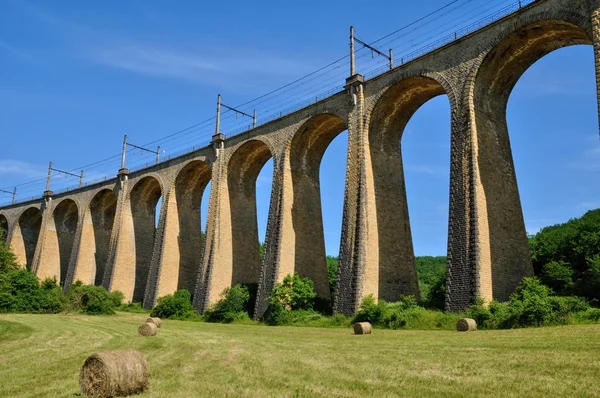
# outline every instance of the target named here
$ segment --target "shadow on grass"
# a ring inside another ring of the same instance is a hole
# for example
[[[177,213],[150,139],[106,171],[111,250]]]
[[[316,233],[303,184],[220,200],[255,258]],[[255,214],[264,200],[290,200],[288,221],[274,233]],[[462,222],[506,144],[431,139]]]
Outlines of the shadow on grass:
[[[28,337],[32,334],[33,330],[32,328],[16,322],[0,320],[0,342],[21,339]]]

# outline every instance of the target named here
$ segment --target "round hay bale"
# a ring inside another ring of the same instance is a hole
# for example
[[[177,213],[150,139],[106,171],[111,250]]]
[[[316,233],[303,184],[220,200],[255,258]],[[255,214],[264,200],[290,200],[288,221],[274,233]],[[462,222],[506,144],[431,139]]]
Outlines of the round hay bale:
[[[82,395],[94,397],[107,397],[124,396],[141,393],[147,390],[150,384],[150,372],[146,361],[141,352],[134,350],[121,350],[119,351],[111,351],[99,353],[95,353],[88,357],[81,369],[79,376],[80,387]]]
[[[156,328],[161,328],[161,323],[162,325],[161,319],[157,317],[149,317],[146,321],[146,323],[153,323],[158,327]]]
[[[372,332],[372,325],[368,322],[359,322],[354,324],[354,330],[355,334],[360,335],[371,334]]]
[[[147,322],[143,324],[138,328],[138,334],[141,336],[155,336],[157,333],[158,329],[156,325],[157,324]]]
[[[458,331],[463,332],[476,331],[477,329],[477,324],[475,320],[474,319],[466,318],[462,318],[457,321],[457,322],[456,326]]]

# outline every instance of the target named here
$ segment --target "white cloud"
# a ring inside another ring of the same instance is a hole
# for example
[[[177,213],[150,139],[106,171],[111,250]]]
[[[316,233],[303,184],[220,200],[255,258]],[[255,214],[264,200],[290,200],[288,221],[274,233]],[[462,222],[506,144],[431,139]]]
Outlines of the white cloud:
[[[95,49],[91,52],[90,56],[93,61],[112,67],[150,75],[182,78],[188,80],[198,80],[206,72],[218,69],[214,64],[205,60],[198,56],[150,47],[146,47],[137,45],[124,45],[116,47]]]
[[[102,45],[88,49],[86,56],[92,62],[114,68],[145,75],[183,80],[194,83],[209,84],[227,87],[254,87],[266,78],[287,78],[299,76],[312,69],[310,65],[304,64],[283,56],[253,51],[242,51],[233,49],[227,53],[236,55],[218,54],[212,51],[200,50],[195,51],[178,49],[174,49],[132,42],[125,42],[114,44],[108,42]]]
[[[300,59],[297,55],[261,52],[251,48],[242,48],[228,44],[226,52],[217,46],[194,45],[186,48],[181,43],[163,43],[159,45],[145,42],[135,38],[119,36],[118,32],[106,31],[60,18],[41,8],[25,2],[15,4],[40,21],[66,33],[65,40],[71,44],[75,56],[96,64],[149,76],[182,80],[199,84],[206,84],[239,90],[243,89],[247,90],[260,88],[264,91],[265,85],[274,86],[313,71],[315,65]]]
[[[33,178],[38,178],[42,177],[47,174],[47,172],[44,167],[36,165],[21,161],[6,159],[8,160],[0,160],[0,175],[12,175],[23,176]]]

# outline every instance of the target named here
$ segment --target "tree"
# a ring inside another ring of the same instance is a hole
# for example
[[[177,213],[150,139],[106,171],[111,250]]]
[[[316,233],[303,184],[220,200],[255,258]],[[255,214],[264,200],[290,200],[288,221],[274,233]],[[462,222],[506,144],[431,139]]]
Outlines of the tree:
[[[0,229],[0,273],[8,269],[18,269],[20,268],[15,255],[10,248],[4,238],[6,232]]]
[[[334,297],[335,293],[339,263],[339,257],[327,256],[326,261],[328,274],[328,278],[330,289],[331,297]]]
[[[587,212],[582,218],[576,218],[562,224],[546,227],[529,239],[529,243],[535,275],[540,275],[542,282],[552,288],[557,294],[582,296],[592,300],[600,300],[600,209]]]
[[[313,281],[307,278],[302,278],[295,272],[293,276],[287,275],[282,282],[277,284],[274,288],[269,300],[270,305],[280,306],[287,311],[296,310],[309,310],[313,308],[314,302],[317,295],[315,291]]]

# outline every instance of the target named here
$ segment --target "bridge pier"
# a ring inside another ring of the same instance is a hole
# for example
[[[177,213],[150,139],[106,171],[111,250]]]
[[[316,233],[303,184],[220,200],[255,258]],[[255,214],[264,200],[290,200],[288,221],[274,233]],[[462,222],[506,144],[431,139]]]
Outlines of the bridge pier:
[[[150,270],[149,272],[144,295],[143,307],[147,309],[152,309],[155,305],[158,298],[169,294],[173,294],[178,288],[178,284],[180,268],[180,255],[178,242],[180,233],[179,226],[179,216],[176,196],[172,187],[163,200],[160,211],[159,220],[154,243]]]
[[[286,256],[287,247],[282,244],[284,231],[283,225],[289,222],[289,215],[282,210],[284,205],[284,186],[289,186],[289,182],[282,169],[287,159],[281,159],[279,163],[274,161],[273,180],[265,242],[264,253],[258,285],[256,300],[254,306],[253,318],[257,320],[262,318],[267,310],[269,305],[267,299],[270,295],[275,285],[280,282],[285,276],[284,272],[290,273],[290,268],[284,260],[289,260],[289,256]]]
[[[273,198],[277,195],[279,178],[277,178],[278,160],[265,143],[259,140],[251,140],[238,147],[224,148],[222,139],[218,138],[214,141],[218,155],[212,170],[212,185],[208,216],[207,232],[203,254],[203,263],[197,279],[194,297],[194,305],[200,312],[204,311],[219,299],[224,290],[238,284],[259,284],[262,277],[268,274],[261,265],[259,254],[259,243],[256,206],[256,183],[259,172],[267,161],[273,157],[274,168],[273,185],[266,245],[265,261],[267,265],[272,257],[274,247],[272,240],[274,236],[272,219],[277,218],[273,212]]]
[[[280,282],[288,275],[298,273],[300,277],[307,277],[313,281],[316,292],[321,299],[331,301],[331,296],[327,268],[321,204],[320,175],[320,163],[325,151],[333,139],[345,129],[345,122],[337,116],[329,114],[322,114],[308,119],[295,133],[289,147],[285,149],[278,167],[274,168],[274,173],[265,258],[262,269],[254,317],[258,319],[262,317],[268,306],[267,299],[276,284]]]
[[[207,226],[204,247],[202,253],[202,264],[198,272],[194,294],[193,305],[201,314],[212,304],[218,301],[220,295],[224,290],[232,285],[233,268],[232,249],[231,219],[226,170],[227,166],[222,139],[213,140],[217,154],[212,169],[212,182],[208,212]]]
[[[37,241],[33,257],[31,261],[31,271],[38,275],[38,271],[40,267],[41,255],[43,251],[48,225],[51,221],[52,217],[52,197],[53,193],[49,191],[44,192],[43,201],[40,209],[41,215],[41,223]]]
[[[470,72],[448,73],[447,77],[454,80],[452,86],[463,88],[451,97],[452,107],[450,169],[450,197],[446,291],[446,311],[464,311],[480,297],[488,303],[492,300],[506,301],[524,277],[533,275],[528,244],[506,121],[506,106],[512,85],[506,85],[504,94],[483,92],[492,84],[478,82],[488,67],[476,58],[464,67]]]
[[[117,202],[112,230],[110,240],[107,260],[102,284],[108,291],[121,291],[124,295],[124,302],[128,302],[133,300],[133,294],[135,279],[135,247],[133,223],[130,201],[128,197],[129,173],[128,169],[121,169],[118,174],[119,179],[116,188],[117,198]]]
[[[367,238],[376,230],[374,209],[369,206],[367,194],[367,184],[368,174],[365,155],[366,151],[365,107],[364,88],[362,76],[356,75],[348,78],[346,87],[349,95],[348,101],[352,101],[354,106],[349,113],[347,125],[348,131],[348,147],[346,179],[338,271],[333,308],[335,312],[350,315],[355,313],[363,297],[370,294],[377,295],[378,274],[377,270],[379,261],[376,243]]]
[[[485,209],[477,205],[477,168],[476,145],[471,126],[468,104],[465,100],[467,96],[459,91],[456,95],[456,104],[451,110],[452,115],[450,159],[450,188],[448,234],[448,244],[445,309],[452,311],[463,311],[475,302],[476,297],[482,297],[490,301],[492,297],[491,271],[487,256],[485,265],[481,263],[481,258],[478,254],[478,249],[481,238],[481,222],[487,227],[487,218],[485,214],[478,214]],[[476,279],[479,286],[476,288]]]
[[[452,283],[449,292],[449,309],[462,310],[472,303],[474,298],[479,297],[489,302],[493,299],[506,302],[524,276],[533,276],[533,272],[519,193],[506,121],[506,108],[499,103],[496,116],[474,107],[469,108],[470,119],[476,121],[476,125],[468,123],[458,129],[466,132],[470,138],[472,146],[470,153],[472,207],[470,209],[471,232],[469,241],[471,262],[474,268],[471,289],[473,297],[468,302],[465,296],[452,298],[456,282]]]

